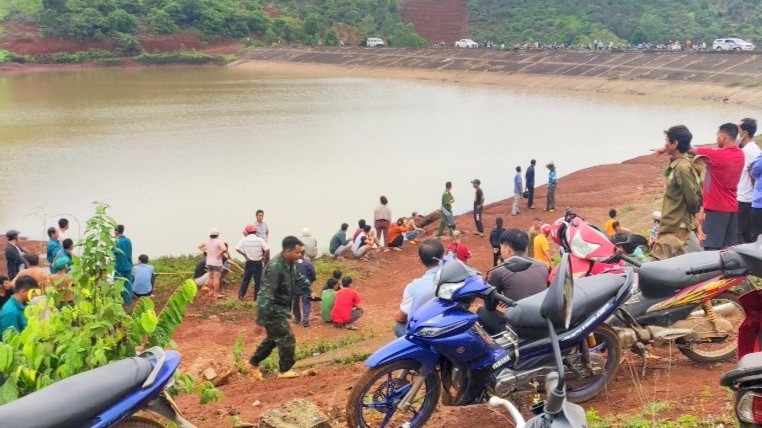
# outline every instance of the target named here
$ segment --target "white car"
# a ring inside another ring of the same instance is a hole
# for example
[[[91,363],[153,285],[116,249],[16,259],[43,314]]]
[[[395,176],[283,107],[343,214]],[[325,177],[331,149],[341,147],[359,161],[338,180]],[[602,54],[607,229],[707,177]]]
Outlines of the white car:
[[[712,49],[718,51],[752,51],[756,48],[754,44],[745,41],[741,39],[735,38],[726,38],[724,39],[717,39],[713,41]]]
[[[369,47],[384,47],[385,45],[383,40],[379,38],[368,38],[366,42],[366,46]]]
[[[477,43],[470,39],[462,39],[460,40],[455,42],[455,47],[466,48],[477,48],[479,47],[478,43]]]

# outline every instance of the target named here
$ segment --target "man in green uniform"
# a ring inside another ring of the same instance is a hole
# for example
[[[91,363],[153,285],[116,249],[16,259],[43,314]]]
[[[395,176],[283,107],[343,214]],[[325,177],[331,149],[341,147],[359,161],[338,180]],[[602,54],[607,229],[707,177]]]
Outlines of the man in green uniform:
[[[437,234],[437,238],[440,239],[446,226],[450,229],[450,235],[451,237],[455,227],[455,223],[452,209],[452,205],[454,201],[454,197],[451,193],[452,183],[447,181],[445,190],[442,195],[440,213],[441,219]]]
[[[132,298],[132,283],[133,279],[132,270],[133,266],[132,257],[132,247],[131,240],[124,235],[124,226],[120,224],[115,228],[116,244],[116,249],[114,252],[116,261],[115,266],[115,278],[124,278],[124,289],[122,293],[123,300],[125,305],[131,304]]]
[[[680,125],[671,127],[666,133],[665,144],[664,148],[657,150],[658,154],[665,153],[670,155],[671,162],[665,172],[667,180],[662,206],[662,215],[657,237],[653,245],[651,255],[655,258],[661,260],[690,252],[690,245],[691,233],[697,230],[696,216],[702,205],[699,167],[700,159],[695,159],[687,153],[691,146],[692,135],[687,127]]]
[[[302,257],[303,243],[293,236],[287,236],[282,243],[282,252],[268,262],[262,287],[259,293],[257,301],[257,324],[265,329],[267,336],[249,360],[251,366],[248,372],[257,380],[264,379],[258,365],[268,357],[277,346],[279,353],[279,378],[293,378],[300,375],[291,369],[295,362],[295,339],[289,323],[292,297],[291,293],[293,289],[310,288],[309,280],[296,271],[295,262]]]
[[[36,280],[30,276],[25,275],[17,278],[13,296],[4,304],[0,310],[0,341],[2,341],[2,336],[6,329],[11,328],[17,332],[22,332],[27,325],[27,319],[24,313],[25,308],[29,301],[29,291],[38,288],[38,284]]]

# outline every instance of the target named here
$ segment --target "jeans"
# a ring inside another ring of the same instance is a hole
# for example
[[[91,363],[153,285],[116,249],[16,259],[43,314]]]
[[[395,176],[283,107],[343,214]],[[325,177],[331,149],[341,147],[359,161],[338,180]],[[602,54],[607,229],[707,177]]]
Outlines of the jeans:
[[[363,309],[355,308],[351,311],[350,319],[347,323],[343,324],[339,324],[335,323],[336,325],[341,326],[347,326],[352,324],[358,320],[364,313]]]
[[[478,233],[483,233],[484,231],[483,223],[482,221],[483,205],[478,205],[480,206],[475,206],[474,209],[473,214],[476,227]]]
[[[254,300],[256,301],[262,279],[263,267],[263,261],[246,260],[244,268],[244,272],[242,282],[239,288],[238,298],[242,299],[245,298],[250,283],[253,277],[254,283]]]
[[[514,193],[514,198],[512,210],[512,214],[515,215],[519,214],[519,207],[520,201],[522,198],[522,194],[520,193]]]
[[[124,305],[130,305],[132,302],[132,285],[133,277],[131,271],[115,271],[114,279],[120,278],[124,278],[124,288],[121,294],[123,299]]]
[[[294,317],[295,323],[300,323],[305,326],[309,325],[309,321],[311,309],[311,304],[310,295],[306,294],[294,294],[292,298],[292,310]]]
[[[404,237],[401,235],[399,235],[392,241],[388,243],[387,244],[388,247],[402,247],[402,246],[404,242]]]

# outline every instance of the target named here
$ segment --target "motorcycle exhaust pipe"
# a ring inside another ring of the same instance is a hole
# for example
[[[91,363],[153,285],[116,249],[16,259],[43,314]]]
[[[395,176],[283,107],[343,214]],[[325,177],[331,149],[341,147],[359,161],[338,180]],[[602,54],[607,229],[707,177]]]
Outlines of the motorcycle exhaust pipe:
[[[653,331],[653,338],[658,341],[672,341],[684,337],[693,333],[693,331],[689,329],[665,328],[657,331]]]
[[[713,306],[713,311],[716,315],[721,316],[728,316],[738,312],[739,310],[738,306],[732,303],[724,303],[717,305]],[[704,317],[705,315],[703,309],[698,309],[690,313],[690,317]]]

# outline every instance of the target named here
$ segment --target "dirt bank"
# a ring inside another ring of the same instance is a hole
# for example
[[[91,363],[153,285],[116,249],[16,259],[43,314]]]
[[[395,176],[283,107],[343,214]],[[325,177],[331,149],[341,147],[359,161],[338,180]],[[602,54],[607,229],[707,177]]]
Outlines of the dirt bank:
[[[721,415],[726,411],[727,395],[717,384],[720,374],[732,367],[731,363],[707,366],[692,363],[677,352],[660,352],[664,359],[650,364],[643,380],[632,372],[639,372],[640,360],[630,355],[608,390],[584,406],[606,417],[636,412],[647,402],[656,401],[672,402],[674,408],[668,412],[674,419],[684,414],[691,414],[702,420],[707,415]],[[200,407],[195,397],[181,397],[178,402],[184,412],[197,425],[205,427],[229,426],[234,415],[244,421],[255,422],[263,411],[278,406],[295,397],[303,397],[313,401],[331,416],[335,427],[344,426],[343,414],[349,391],[364,369],[362,362],[348,365],[330,365],[317,368],[316,375],[293,380],[268,379],[259,383],[237,374],[221,389],[225,396],[223,401]],[[610,207],[615,207],[622,212],[620,220],[625,227],[644,232],[648,229],[650,211],[658,205],[662,188],[661,171],[667,159],[654,156],[644,156],[620,164],[604,165],[583,170],[561,178],[557,193],[558,207],[570,206],[593,223],[602,224]],[[358,322],[363,331],[377,331],[374,344],[392,340],[391,329],[404,286],[425,271],[418,261],[416,246],[405,246],[402,252],[374,254],[371,263],[349,262],[367,273],[366,279],[358,281],[356,287],[362,297],[366,315]],[[237,336],[246,341],[246,357],[262,338],[254,333],[252,312],[235,321],[194,317],[183,324],[175,338],[184,356],[184,364],[191,364],[197,358],[208,353],[229,355]],[[440,407],[429,427],[476,427],[505,425],[505,416],[480,404],[465,409]],[[511,199],[487,205],[484,215],[488,231],[498,216],[502,216],[509,227],[527,228],[535,216],[549,223],[561,214],[526,209],[517,217],[510,216]],[[471,264],[483,272],[491,266],[491,251],[487,239],[473,235],[473,221],[470,213],[457,217],[458,228],[467,233],[464,240],[473,253]],[[311,328],[294,327],[298,345],[318,340],[332,341],[353,333],[333,328],[319,320],[317,311],[314,307]],[[538,188],[538,205],[543,204],[546,191],[545,186]],[[425,227],[428,236],[433,235],[436,223]],[[455,194],[457,198],[469,198],[471,194]],[[704,379],[697,388],[695,380],[699,378]],[[197,302],[195,311],[206,303]]]
[[[706,53],[577,52],[557,51],[523,52],[443,49],[431,49],[416,51],[401,49],[321,48],[251,48],[244,53],[245,60],[233,65],[276,75],[362,77],[398,79],[416,79],[500,85],[524,90],[563,91],[602,94],[621,94],[654,98],[685,99],[746,105],[762,109],[762,54],[730,54]]]

